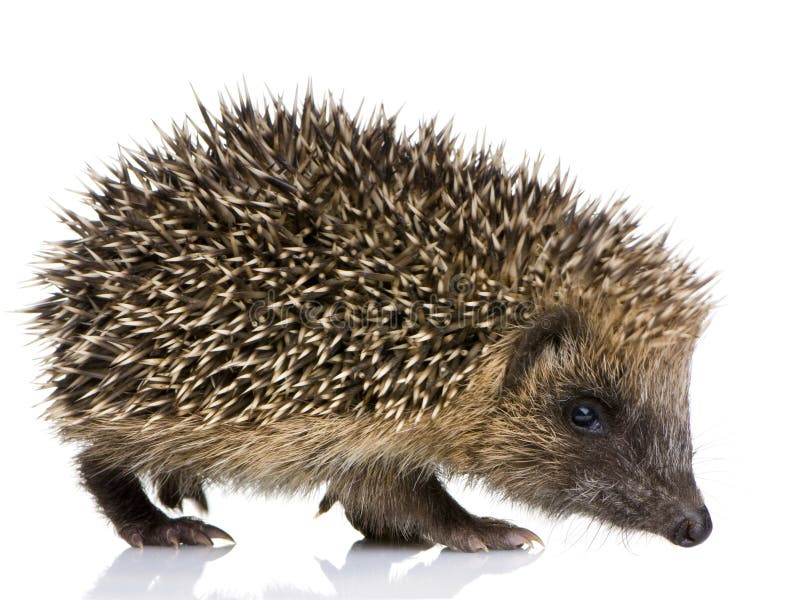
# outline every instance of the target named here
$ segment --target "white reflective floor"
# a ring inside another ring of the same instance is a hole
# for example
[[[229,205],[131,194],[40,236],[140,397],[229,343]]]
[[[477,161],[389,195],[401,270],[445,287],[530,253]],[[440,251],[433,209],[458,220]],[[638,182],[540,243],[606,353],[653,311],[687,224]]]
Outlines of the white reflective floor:
[[[266,598],[287,596],[303,598],[332,597],[371,598],[454,598],[470,583],[485,575],[499,575],[530,567],[539,555],[523,552],[487,553],[464,555],[437,548],[396,547],[377,545],[360,540],[351,546],[342,564],[338,565],[324,559],[317,559],[319,569],[325,578],[324,585],[307,587],[308,581],[297,580],[293,585],[268,576],[261,590],[237,591],[209,588],[208,584],[218,566],[224,561],[235,561],[237,548],[230,546],[210,549],[188,548],[178,550],[153,548],[143,550],[127,549],[121,552],[87,592],[86,598],[101,600],[116,598],[166,598],[175,599],[248,597],[252,596]]]

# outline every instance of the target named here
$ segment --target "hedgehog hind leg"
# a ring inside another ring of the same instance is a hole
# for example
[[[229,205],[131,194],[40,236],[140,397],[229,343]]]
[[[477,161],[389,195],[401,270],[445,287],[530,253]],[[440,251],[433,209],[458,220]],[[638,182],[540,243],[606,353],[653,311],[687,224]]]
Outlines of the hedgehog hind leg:
[[[347,475],[330,485],[320,505],[320,513],[326,512],[336,501],[341,502],[349,522],[367,538],[400,543],[440,543],[454,550],[473,552],[479,550],[521,548],[534,542],[544,545],[535,533],[502,520],[471,515],[446,490],[434,473],[420,472],[374,471],[369,474]]]
[[[139,478],[126,470],[109,466],[86,451],[77,458],[84,487],[93,495],[101,512],[111,521],[119,535],[132,546],[139,547],[146,545],[166,546],[193,545],[211,546],[214,538],[233,541],[230,535],[218,528],[191,517],[171,518],[155,506],[147,496]]]
[[[189,474],[172,472],[157,478],[156,483],[158,499],[161,504],[167,508],[179,511],[183,511],[183,501],[188,499],[194,502],[203,514],[208,513],[208,502],[203,487],[203,483],[200,478]]]

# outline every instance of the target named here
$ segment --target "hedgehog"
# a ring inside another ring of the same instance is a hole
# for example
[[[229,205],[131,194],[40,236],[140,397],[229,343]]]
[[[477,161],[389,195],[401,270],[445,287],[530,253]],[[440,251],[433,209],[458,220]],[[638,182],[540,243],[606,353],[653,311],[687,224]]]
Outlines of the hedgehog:
[[[208,509],[204,490],[211,483],[259,493],[321,494],[320,514],[339,502],[351,524],[367,538],[403,543],[441,544],[459,551],[524,548],[543,543],[535,533],[505,520],[471,514],[444,487],[453,476],[484,487],[503,500],[555,517],[582,515],[620,530],[652,533],[688,548],[707,539],[712,523],[693,474],[688,391],[692,353],[715,305],[709,290],[714,279],[668,244],[666,232],[641,233],[638,210],[627,208],[628,198],[584,201],[569,173],[540,177],[542,157],[508,167],[501,146],[469,145],[447,125],[424,119],[411,134],[380,106],[369,117],[347,111],[332,95],[297,94],[292,104],[270,94],[256,100],[245,90],[221,96],[216,111],[197,100],[199,114],[159,129],[157,144],[131,144],[101,170],[88,168],[89,180],[81,194],[91,217],[60,206],[55,213],[73,231],[69,239],[50,243],[38,256],[35,279],[50,291],[32,308],[32,332],[46,344],[41,384],[49,390],[44,415],[62,440],[74,445],[80,480],[119,535],[131,545],[209,545],[230,535],[199,518],[181,515],[184,500]]]

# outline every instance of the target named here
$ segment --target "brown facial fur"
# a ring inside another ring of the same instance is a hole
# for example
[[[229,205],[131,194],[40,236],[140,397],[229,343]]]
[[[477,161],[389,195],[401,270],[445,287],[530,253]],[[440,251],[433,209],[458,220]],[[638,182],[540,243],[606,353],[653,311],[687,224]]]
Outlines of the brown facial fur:
[[[484,476],[514,500],[535,504],[556,515],[581,513],[626,529],[638,529],[669,536],[681,514],[704,506],[692,473],[692,457],[688,405],[688,348],[681,343],[653,348],[638,346],[617,347],[609,340],[597,335],[590,320],[563,309],[542,316],[540,324],[520,333],[518,343],[524,347],[532,339],[537,340],[536,359],[524,374],[502,390],[498,409],[494,415],[481,463],[492,466]],[[609,432],[602,435],[579,432],[570,426],[565,411],[575,399],[589,398],[599,404]],[[510,371],[517,367],[513,356]]]

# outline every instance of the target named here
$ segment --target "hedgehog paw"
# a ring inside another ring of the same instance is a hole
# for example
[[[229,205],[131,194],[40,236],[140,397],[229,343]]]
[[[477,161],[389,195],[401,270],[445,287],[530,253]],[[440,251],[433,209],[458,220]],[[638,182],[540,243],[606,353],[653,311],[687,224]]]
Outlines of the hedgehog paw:
[[[529,530],[498,519],[483,517],[475,517],[470,523],[455,525],[437,535],[435,540],[454,550],[469,552],[496,550],[508,550],[525,547],[530,547],[534,542],[544,547],[544,543],[539,536]]]
[[[212,525],[208,525],[201,520],[191,517],[165,518],[153,523],[136,524],[123,527],[119,532],[121,537],[127,541],[131,546],[141,548],[146,545],[163,546],[196,545],[211,547],[213,544],[212,539],[222,539],[235,543],[232,537],[224,531]]]

